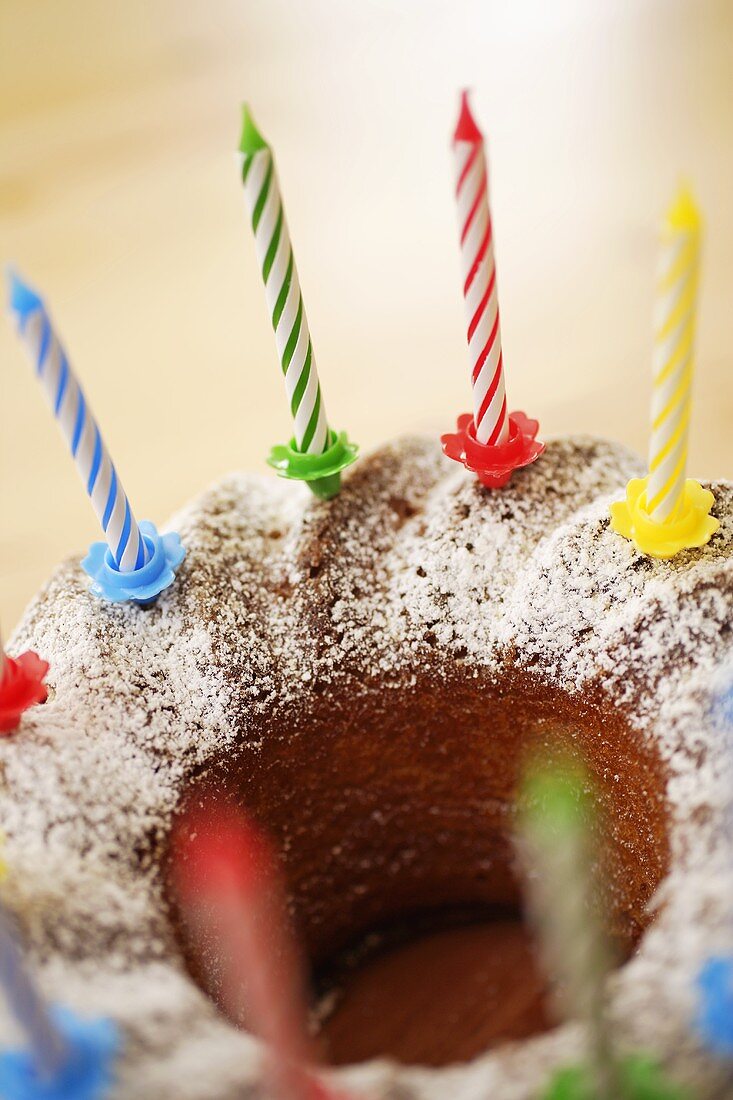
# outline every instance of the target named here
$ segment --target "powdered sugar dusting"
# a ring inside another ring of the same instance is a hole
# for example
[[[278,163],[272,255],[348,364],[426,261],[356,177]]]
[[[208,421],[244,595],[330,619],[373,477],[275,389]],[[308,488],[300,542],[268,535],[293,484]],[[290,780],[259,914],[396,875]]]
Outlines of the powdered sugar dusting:
[[[659,1053],[676,1079],[695,1085],[699,1097],[715,1096],[720,1077],[698,1047],[690,1027],[692,981],[699,963],[716,944],[731,947],[729,921],[733,882],[723,825],[730,788],[727,750],[710,714],[711,691],[729,654],[733,604],[733,486],[713,483],[720,529],[708,546],[663,563],[644,558],[609,528],[607,505],[640,470],[638,460],[613,444],[572,438],[552,443],[541,461],[516,475],[506,489],[491,494],[444,460],[433,443],[413,439],[383,449],[354,469],[341,496],[328,503],[313,502],[305,489],[266,478],[231,476],[213,488],[176,520],[189,554],[176,583],[150,610],[102,604],[89,594],[77,562],[63,564],[25,617],[10,652],[31,646],[51,662],[49,703],[28,713],[17,736],[0,741],[0,807],[12,874],[6,893],[27,934],[32,959],[49,994],[88,1012],[107,1012],[119,1020],[127,1039],[115,1096],[219,1100],[256,1094],[260,1062],[255,1042],[224,1022],[182,969],[166,914],[157,869],[172,812],[189,777],[262,727],[257,718],[284,701],[335,682],[345,659],[395,681],[429,655],[444,654],[467,670],[513,662],[573,694],[600,682],[658,748],[670,771],[668,797],[674,820],[672,870],[657,894],[660,914],[634,960],[615,976],[613,1010],[623,1042]],[[372,1097],[530,1100],[557,1063],[578,1056],[579,1029],[567,1027],[453,1070],[425,1071],[372,1063],[349,1071],[346,1077]]]

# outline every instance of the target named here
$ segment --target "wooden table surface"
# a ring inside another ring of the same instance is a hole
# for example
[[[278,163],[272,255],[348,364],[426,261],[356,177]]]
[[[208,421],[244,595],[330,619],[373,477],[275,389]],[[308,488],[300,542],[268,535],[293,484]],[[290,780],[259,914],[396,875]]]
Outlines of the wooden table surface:
[[[468,84],[490,143],[493,207],[510,404],[540,416],[545,433],[599,432],[644,449],[649,391],[650,323],[657,223],[681,176],[692,180],[707,222],[691,469],[696,476],[733,475],[730,429],[733,412],[733,5],[727,0],[557,0],[450,0],[307,0],[113,0],[2,0],[0,7],[0,251],[44,290],[138,515],[162,520],[213,479],[232,468],[261,470],[268,446],[289,436],[290,425],[234,159],[241,100],[246,97],[274,145],[330,419],[368,448],[405,431],[441,432],[470,404],[448,142],[460,86]],[[1,417],[0,619],[8,629],[56,561],[98,538],[94,516],[9,322],[0,323]]]

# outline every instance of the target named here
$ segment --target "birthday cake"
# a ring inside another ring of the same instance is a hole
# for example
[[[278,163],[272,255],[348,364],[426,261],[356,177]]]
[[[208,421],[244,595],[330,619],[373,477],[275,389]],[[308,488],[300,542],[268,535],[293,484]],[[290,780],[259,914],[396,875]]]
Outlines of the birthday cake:
[[[473,409],[437,442],[412,438],[382,448],[353,468],[358,449],[327,418],[271,149],[245,108],[240,148],[241,181],[293,423],[292,440],[273,447],[269,461],[285,482],[233,474],[191,503],[166,534],[136,519],[100,430],[41,296],[14,273],[10,279],[10,311],[105,536],[83,557],[62,565],[28,610],[0,666],[0,784],[0,813],[8,871],[0,900],[0,984],[27,1046],[0,1043],[0,1091],[11,1100],[220,1100],[277,1095],[279,1100],[331,1100],[313,1074],[333,1075],[336,1095],[375,1100],[674,1100],[730,1096],[729,1070],[731,981],[730,752],[719,698],[729,676],[733,589],[733,484],[686,478],[700,221],[692,196],[681,193],[664,222],[657,300],[649,467],[615,444],[582,438],[541,441],[538,421],[507,406],[484,141],[464,94],[453,149]],[[280,862],[290,916],[312,974],[312,1045],[286,996],[299,985],[271,864]],[[277,854],[247,868],[240,840],[257,832],[252,852]],[[216,836],[211,808],[228,807],[228,831]],[[521,786],[541,757],[548,774]],[[533,806],[517,796],[519,789],[545,793]],[[561,1026],[548,1009],[565,1002]],[[317,1048],[324,1070],[307,1066]]]
[[[167,840],[178,806],[198,788],[226,790],[249,808],[278,842],[295,924],[315,969],[341,948],[400,917],[459,905],[516,912],[520,894],[511,838],[514,785],[526,751],[558,738],[587,761],[608,820],[612,932],[630,959],[613,977],[609,1010],[619,1048],[649,1050],[673,1080],[703,1097],[723,1096],[722,1070],[702,1047],[694,1029],[696,975],[710,951],[729,942],[731,866],[723,819],[730,790],[725,747],[711,705],[729,649],[733,610],[733,485],[713,484],[719,531],[703,549],[683,552],[670,562],[644,557],[609,527],[608,504],[639,470],[637,459],[615,444],[584,439],[551,441],[542,461],[516,474],[507,489],[489,493],[429,441],[413,438],[379,450],[350,473],[338,498],[319,503],[300,486],[239,474],[220,481],[175,520],[188,554],[175,581],[150,608],[106,602],[93,595],[77,559],[63,564],[28,610],[9,648],[13,653],[30,646],[50,661],[48,702],[27,711],[15,736],[0,740],[0,812],[11,874],[4,895],[21,922],[30,960],[48,996],[90,1016],[112,1016],[123,1036],[114,1097],[194,1100],[254,1096],[262,1065],[257,1041],[228,1022],[191,973],[166,883]],[[569,1024],[519,1042],[502,1044],[461,1065],[431,1069],[373,1059],[335,1074],[364,1097],[529,1099],[537,1096],[554,1068],[582,1057],[583,1029]]]

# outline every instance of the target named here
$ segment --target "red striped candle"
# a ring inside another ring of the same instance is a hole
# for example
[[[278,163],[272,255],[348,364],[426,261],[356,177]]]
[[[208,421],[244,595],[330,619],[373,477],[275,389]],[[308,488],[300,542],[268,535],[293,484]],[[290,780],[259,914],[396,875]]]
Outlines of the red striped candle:
[[[333,1089],[317,1078],[313,1068],[314,1052],[307,1031],[305,985],[302,962],[288,923],[285,893],[277,867],[277,857],[269,842],[247,816],[230,802],[193,805],[179,821],[173,835],[173,881],[185,919],[188,934],[202,959],[217,960],[213,974],[222,1002],[231,1017],[242,1025],[251,1027],[268,1045],[267,1078],[268,1094],[279,1100],[350,1100],[345,1093]]]
[[[468,92],[462,94],[461,108],[453,139],[464,297],[468,327],[467,331],[472,377],[475,433],[479,443],[493,445],[505,443],[509,436],[509,424],[506,401],[492,226],[488,195],[488,178],[483,136],[474,119],[468,103]]]

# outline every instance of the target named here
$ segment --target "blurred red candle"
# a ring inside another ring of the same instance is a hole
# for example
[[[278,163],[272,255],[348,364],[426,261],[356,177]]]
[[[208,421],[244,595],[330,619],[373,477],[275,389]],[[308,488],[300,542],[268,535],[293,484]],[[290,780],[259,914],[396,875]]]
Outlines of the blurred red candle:
[[[238,808],[225,802],[190,810],[179,821],[173,837],[173,882],[191,939],[201,957],[217,967],[216,980],[221,1002],[230,1017],[257,1034],[269,1046],[267,1073],[269,1086],[278,1100],[347,1100],[343,1093],[336,1094],[313,1076],[314,1053],[307,1034],[305,982],[301,960],[288,924],[286,899],[277,868],[277,858],[269,842]]]

